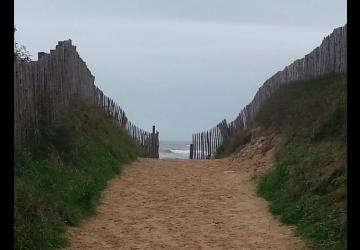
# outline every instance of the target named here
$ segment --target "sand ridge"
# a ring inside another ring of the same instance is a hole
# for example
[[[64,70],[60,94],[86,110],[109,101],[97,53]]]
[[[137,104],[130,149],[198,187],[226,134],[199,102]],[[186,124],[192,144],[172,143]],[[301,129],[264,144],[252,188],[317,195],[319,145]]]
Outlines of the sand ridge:
[[[304,242],[295,236],[293,228],[282,224],[269,212],[267,202],[256,195],[256,185],[251,177],[269,167],[271,160],[271,152],[247,155],[245,150],[245,154],[230,158],[218,160],[201,160],[141,159],[124,168],[123,174],[112,179],[104,193],[96,215],[86,220],[78,227],[72,227],[67,231],[71,241],[71,245],[68,249],[242,249],[306,249]]]

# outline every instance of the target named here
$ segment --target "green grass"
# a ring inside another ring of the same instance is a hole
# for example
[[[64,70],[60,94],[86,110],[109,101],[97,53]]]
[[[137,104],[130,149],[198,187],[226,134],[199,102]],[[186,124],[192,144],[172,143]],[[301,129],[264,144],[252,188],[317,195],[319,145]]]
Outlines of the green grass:
[[[135,160],[139,153],[135,144],[128,135],[99,108],[80,101],[75,101],[59,118],[54,124],[47,126],[42,126],[40,130],[35,131],[32,137],[28,139],[26,148],[15,150],[15,172],[14,221],[15,249],[52,249],[66,246],[68,242],[64,233],[67,226],[78,225],[80,221],[92,214],[107,183],[114,175],[121,173],[122,165]]]
[[[281,220],[286,223],[296,225],[299,233],[316,249],[346,249],[346,188],[346,155],[342,147],[336,147],[331,144],[312,144],[309,139],[304,139],[304,135],[293,137],[286,145],[280,146],[276,155],[276,160],[273,170],[268,174],[261,178],[258,187],[258,193],[269,201],[271,212],[280,216]]]
[[[302,81],[297,81],[283,86],[277,90],[259,111],[255,118],[254,126],[260,126],[265,129],[272,128],[278,131],[288,130],[292,133],[304,128],[313,129],[314,135],[319,138],[325,137],[338,139],[346,141],[346,114],[346,93],[347,86],[346,81],[346,76],[342,75],[332,75],[315,79]]]
[[[269,200],[271,212],[279,216],[284,223],[296,225],[297,231],[302,238],[314,249],[347,249],[347,123],[347,78],[343,75],[330,75],[316,79],[294,82],[283,86],[274,93],[260,110],[250,128],[260,127],[264,134],[271,134],[275,133],[283,139],[282,143],[276,145],[274,166],[271,171],[260,178],[258,182],[258,194]],[[231,139],[234,141],[221,150],[229,152],[239,150],[230,146],[238,144],[242,148],[244,143],[241,137]]]
[[[281,131],[286,140],[283,144],[277,146],[273,170],[261,178],[258,185],[258,193],[269,201],[271,212],[280,216],[282,221],[289,224],[295,224],[299,233],[309,244],[313,249],[347,249],[347,220],[346,216],[347,204],[347,161],[346,157],[347,147],[347,110],[346,101],[347,79],[342,75],[334,75],[311,80],[295,82],[285,86],[278,90],[263,107],[257,116],[255,122],[262,127],[271,131],[275,128]]]

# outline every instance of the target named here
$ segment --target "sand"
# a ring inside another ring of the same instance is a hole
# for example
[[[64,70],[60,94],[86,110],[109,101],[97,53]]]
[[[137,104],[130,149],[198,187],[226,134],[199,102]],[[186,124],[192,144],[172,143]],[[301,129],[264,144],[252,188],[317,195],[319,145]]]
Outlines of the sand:
[[[201,160],[141,159],[125,167],[122,175],[116,177],[110,181],[95,215],[85,221],[78,227],[69,228],[68,235],[71,241],[71,245],[68,249],[199,249],[307,249],[303,241],[295,235],[293,228],[283,224],[269,212],[268,204],[263,198],[256,196],[256,183],[252,177],[260,175],[271,167],[271,150],[265,153],[258,149],[262,145],[260,141],[250,147],[241,154],[230,158],[218,160]]]

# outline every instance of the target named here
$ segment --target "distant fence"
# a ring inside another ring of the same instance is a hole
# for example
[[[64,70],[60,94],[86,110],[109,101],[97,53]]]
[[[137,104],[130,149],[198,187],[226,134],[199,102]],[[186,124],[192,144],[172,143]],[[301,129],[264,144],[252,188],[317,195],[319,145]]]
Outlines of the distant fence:
[[[143,151],[146,157],[158,158],[159,134],[153,126],[153,132],[147,132],[139,128],[129,121],[124,112],[113,100],[105,95],[94,83],[95,78],[87,67],[85,62],[81,58],[76,50],[76,46],[72,45],[71,40],[57,42],[56,50],[51,50],[49,54],[42,52],[38,52],[38,61],[25,62],[17,61],[14,62],[14,141],[16,146],[21,146],[29,135],[38,129],[41,124],[46,124],[54,121],[58,113],[65,109],[74,98],[79,98],[101,107],[116,121],[125,129]]]
[[[214,159],[215,157],[216,151],[223,141],[225,139],[229,136],[229,133],[226,120],[224,120],[211,129],[207,131],[202,132],[193,134],[192,139],[192,143],[190,146],[190,159]]]
[[[308,54],[303,58],[295,61],[283,70],[279,71],[266,81],[259,89],[250,103],[242,109],[236,119],[229,123],[221,123],[222,130],[227,132],[219,133],[217,126],[207,131],[192,135],[193,141],[190,152],[190,159],[213,159],[218,148],[226,138],[231,137],[245,128],[252,122],[260,108],[271,95],[276,90],[282,85],[297,80],[304,80],[323,75],[337,73],[347,73],[347,25],[344,26],[334,29],[332,33],[323,39],[321,45]],[[204,136],[207,137],[210,132],[212,136],[215,130],[216,136],[211,140],[203,140]],[[207,153],[197,153],[200,151]],[[204,152],[203,148],[207,148]]]

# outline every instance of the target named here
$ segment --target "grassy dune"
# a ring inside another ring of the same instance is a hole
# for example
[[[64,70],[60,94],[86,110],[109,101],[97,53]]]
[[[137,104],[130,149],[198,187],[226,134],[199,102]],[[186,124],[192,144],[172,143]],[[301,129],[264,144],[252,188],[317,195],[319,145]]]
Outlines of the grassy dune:
[[[15,176],[14,219],[15,249],[51,249],[64,246],[68,243],[64,233],[66,226],[78,225],[80,221],[93,213],[102,191],[106,187],[107,181],[120,172],[124,164],[136,159],[138,152],[135,145],[128,135],[99,108],[80,101],[75,102],[63,113],[55,123],[45,126],[35,132],[28,140],[26,149],[15,150]]]
[[[279,216],[283,222],[296,225],[298,233],[315,249],[346,249],[347,239],[347,212],[347,94],[347,78],[343,75],[333,75],[310,80],[293,82],[280,88],[272,96],[261,109],[250,128],[260,127],[264,134],[276,134],[283,138],[283,142],[275,147],[275,161],[272,170],[260,179],[258,185],[258,193],[269,201],[271,212]],[[225,156],[241,149],[251,137],[248,130],[225,142],[218,152],[219,157]]]

